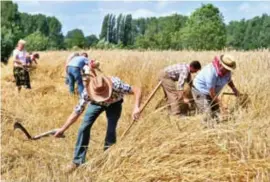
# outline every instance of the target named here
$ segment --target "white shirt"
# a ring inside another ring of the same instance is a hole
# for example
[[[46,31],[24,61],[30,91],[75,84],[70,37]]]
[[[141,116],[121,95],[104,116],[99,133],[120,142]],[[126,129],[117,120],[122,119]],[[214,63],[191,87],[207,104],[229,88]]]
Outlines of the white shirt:
[[[13,52],[13,57],[14,61],[17,60],[18,60],[23,64],[21,65],[26,65],[26,56],[27,54],[25,50],[19,51],[21,50],[15,49]],[[19,66],[15,61],[14,64],[15,68],[17,66]]]

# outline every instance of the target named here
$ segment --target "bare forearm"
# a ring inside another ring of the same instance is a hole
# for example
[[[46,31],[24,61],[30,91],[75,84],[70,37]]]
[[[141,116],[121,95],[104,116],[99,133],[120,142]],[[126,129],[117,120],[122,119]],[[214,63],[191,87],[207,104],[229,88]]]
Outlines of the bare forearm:
[[[75,113],[77,112],[73,112],[68,118],[66,122],[62,127],[62,128],[65,132],[72,124],[76,122],[80,115],[80,114]]]
[[[140,105],[141,95],[141,89],[137,87],[132,87],[133,92],[135,96],[135,102],[134,106],[137,107],[141,106]]]
[[[22,64],[20,60],[16,59],[15,58],[14,62],[20,65]]]
[[[231,88],[235,95],[238,95],[238,91],[235,86],[233,81],[230,81],[228,84],[230,88]]]
[[[214,88],[211,88],[210,91],[210,96],[213,100],[218,101],[218,97],[217,96]]]

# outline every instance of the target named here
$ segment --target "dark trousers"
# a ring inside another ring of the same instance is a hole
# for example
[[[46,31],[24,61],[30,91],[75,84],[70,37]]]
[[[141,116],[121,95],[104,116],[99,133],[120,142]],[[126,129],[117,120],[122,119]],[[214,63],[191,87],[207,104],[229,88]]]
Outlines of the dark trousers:
[[[77,164],[81,164],[85,162],[85,159],[87,151],[90,138],[90,136],[91,128],[98,116],[104,111],[106,112],[107,122],[107,129],[104,146],[104,150],[108,149],[109,147],[115,143],[116,143],[116,131],[117,123],[121,115],[122,107],[122,100],[115,103],[114,103],[107,107],[93,104],[90,104],[88,107],[82,123],[81,124],[78,134],[78,136],[75,148],[73,163]]]
[[[16,83],[16,86],[19,87],[23,86],[28,89],[31,89],[30,78],[29,72],[25,69],[27,68],[18,67],[14,67],[13,72]]]

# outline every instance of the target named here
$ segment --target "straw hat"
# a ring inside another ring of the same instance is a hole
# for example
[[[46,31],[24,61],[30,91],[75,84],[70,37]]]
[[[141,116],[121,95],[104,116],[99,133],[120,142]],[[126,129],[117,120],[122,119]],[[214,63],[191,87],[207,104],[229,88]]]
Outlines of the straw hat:
[[[87,88],[88,93],[91,99],[97,102],[102,102],[107,100],[111,97],[112,91],[112,84],[111,80],[107,77],[100,75],[99,75],[95,77],[90,79],[90,82]]]
[[[235,60],[232,56],[228,55],[221,55],[220,57],[220,61],[223,67],[230,71],[232,71],[236,68],[236,64]]]
[[[18,44],[22,44],[25,45],[26,43],[26,41],[22,39],[21,38],[18,42]]]
[[[101,64],[97,61],[91,61],[90,64],[91,68],[98,69],[100,65]]]

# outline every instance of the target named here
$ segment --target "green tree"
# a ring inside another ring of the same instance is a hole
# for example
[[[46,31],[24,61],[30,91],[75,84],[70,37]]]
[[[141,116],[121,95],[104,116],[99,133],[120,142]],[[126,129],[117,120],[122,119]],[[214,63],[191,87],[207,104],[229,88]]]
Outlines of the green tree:
[[[1,1],[1,61],[6,62],[11,54],[13,49],[14,49],[18,40],[19,40],[22,33],[19,26],[20,22],[20,18],[17,4],[14,3],[10,1]]]
[[[105,41],[108,41],[107,37],[108,31],[108,26],[109,16],[111,15],[108,14],[104,17],[101,30],[100,37],[99,37],[101,41],[101,39],[105,39]]]
[[[78,29],[73,29],[75,30],[68,31],[66,36],[65,39],[65,43],[67,48],[71,48],[76,46],[80,48],[84,48],[85,46],[85,38],[83,33],[82,30]]]
[[[121,14],[117,17],[116,30],[116,34],[115,32],[116,39],[116,43],[119,44],[120,44],[121,40],[120,39],[121,30],[120,29],[122,21],[122,14]]]
[[[38,14],[36,15],[32,15],[33,20],[35,25],[36,25],[35,31],[39,31],[40,32],[46,36],[50,35],[49,34],[49,28],[46,16],[42,14]]]
[[[183,39],[185,48],[199,50],[218,50],[224,48],[226,41],[226,31],[224,22],[223,17],[218,8],[215,7],[211,4],[205,4],[207,5],[202,5],[202,7],[196,10],[192,14],[187,21],[186,26],[182,31]]]
[[[97,37],[95,36],[97,35],[90,35],[85,37],[86,41],[86,47],[89,47],[87,48],[95,46],[98,42],[99,41]]]
[[[53,17],[47,17],[47,21],[49,30],[49,36],[48,34],[49,39],[49,43],[48,48],[51,49],[60,49],[64,47],[64,38],[62,32],[61,33],[62,26],[60,22],[57,18]]]
[[[11,55],[14,48],[16,44],[15,39],[16,41],[16,37],[15,36],[10,29],[5,28],[7,27],[2,27],[1,30],[1,62],[7,63],[9,56]]]
[[[260,33],[258,39],[259,42],[261,47],[266,48],[270,48],[270,16],[266,14],[262,15],[262,24],[260,29]]]
[[[226,46],[229,47],[236,49],[242,49],[243,47],[245,35],[246,26],[246,22],[243,18],[241,21],[232,21],[228,24],[226,28],[227,36]]]
[[[42,51],[46,50],[48,45],[49,39],[49,38],[45,36],[45,35],[40,32],[35,32],[31,34],[26,37],[25,39],[27,43],[26,47],[28,51]]]
[[[119,38],[119,42],[117,43],[123,44],[123,43],[125,36],[125,25],[126,17],[127,16],[123,15],[122,14],[120,23],[119,28],[119,32],[118,36]]]
[[[25,37],[30,34],[36,31],[36,25],[32,15],[25,13],[20,13],[20,17],[21,21],[22,22],[24,23],[20,23],[20,25],[22,32],[22,37]]]
[[[132,41],[132,14],[131,16],[130,14],[126,16],[124,24],[124,30],[123,41],[122,41],[124,46],[131,45]]]

